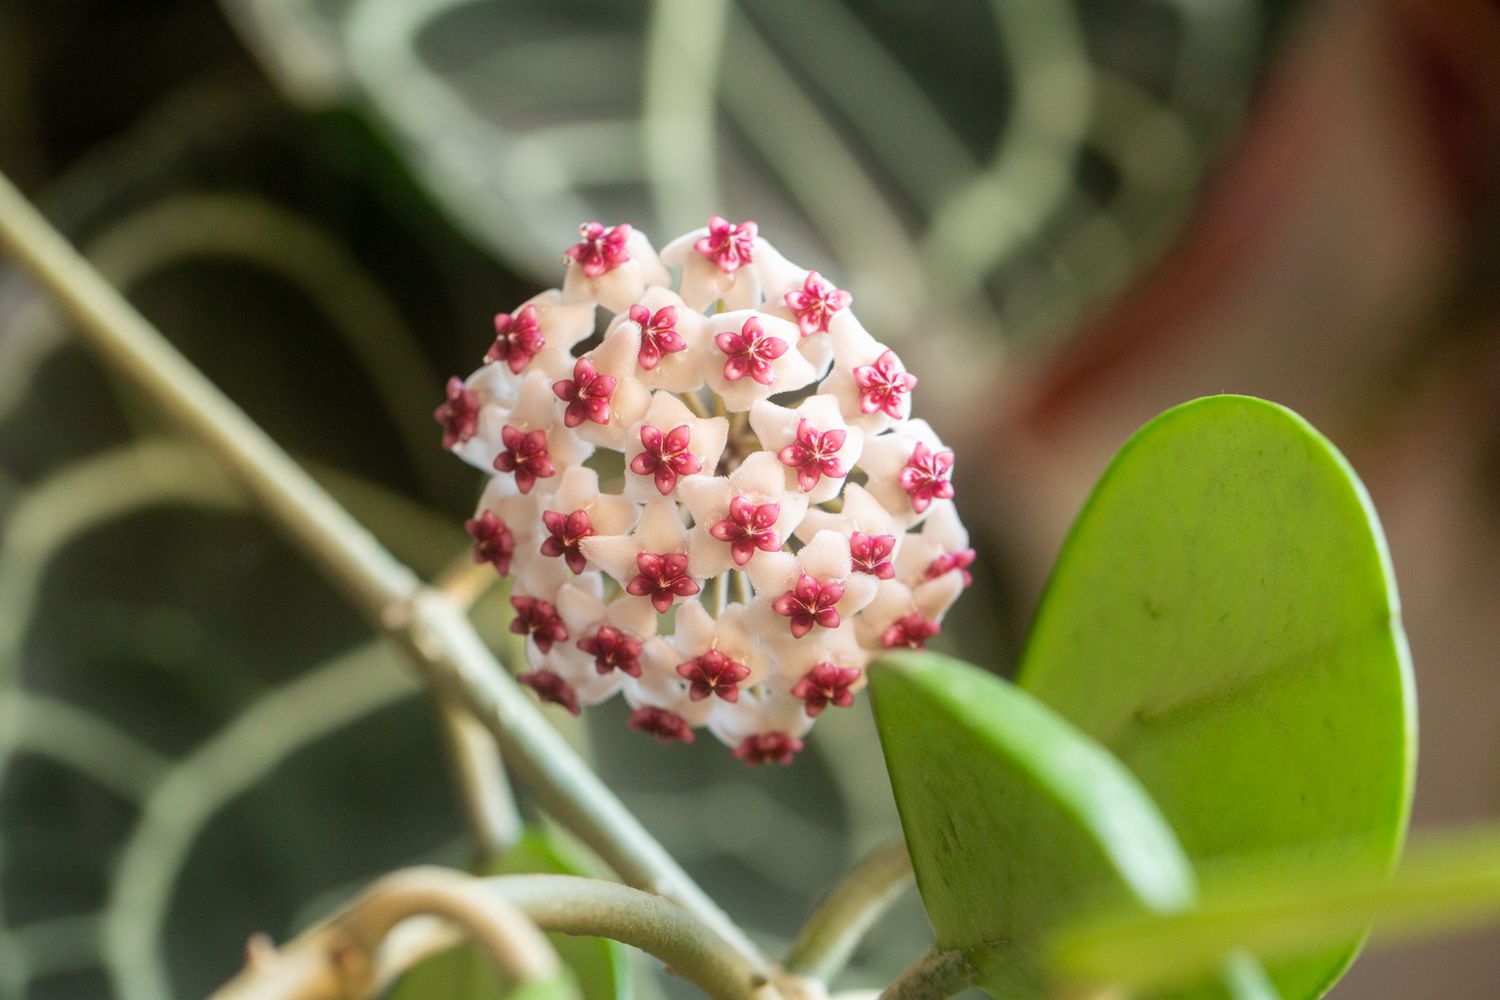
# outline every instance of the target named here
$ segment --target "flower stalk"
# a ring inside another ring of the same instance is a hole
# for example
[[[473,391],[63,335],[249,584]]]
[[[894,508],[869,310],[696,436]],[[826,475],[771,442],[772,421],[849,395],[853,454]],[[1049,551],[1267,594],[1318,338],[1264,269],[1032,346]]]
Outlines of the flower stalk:
[[[879,845],[863,858],[834,886],[806,923],[789,952],[783,966],[789,974],[829,982],[846,966],[856,947],[868,931],[912,883],[912,866],[904,838],[898,835]]]

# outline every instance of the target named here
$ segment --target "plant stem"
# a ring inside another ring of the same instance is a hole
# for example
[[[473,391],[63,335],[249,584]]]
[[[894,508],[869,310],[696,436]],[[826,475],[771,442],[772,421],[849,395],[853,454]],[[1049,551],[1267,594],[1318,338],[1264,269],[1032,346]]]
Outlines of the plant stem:
[[[607,937],[638,948],[660,959],[672,972],[694,983],[715,1000],[747,1000],[774,995],[764,971],[734,954],[717,936],[680,906],[662,898],[614,883],[570,876],[526,875],[498,877],[483,881],[498,897],[518,908],[545,930],[578,935]]]
[[[486,648],[463,613],[437,591],[423,586],[412,571],[395,559],[235,405],[179,353],[69,245],[4,176],[0,174],[0,243],[51,293],[103,359],[219,458],[275,523],[319,565],[373,625],[407,649],[421,672],[443,693],[463,705],[495,735],[508,762],[542,804],[629,883],[670,897],[714,930],[721,939],[753,965],[764,964],[756,949],[553,729]]]
[[[870,852],[835,885],[810,917],[792,947],[784,964],[788,973],[828,982],[844,968],[853,952],[870,928],[902,894],[912,882],[912,868],[904,838],[897,836],[883,843]]]
[[[437,697],[436,702],[455,780],[472,842],[481,864],[487,864],[501,856],[518,842],[522,833],[522,824],[505,774],[497,741],[465,708],[446,697]]]
[[[371,996],[431,949],[405,949],[401,960],[393,963],[382,946],[395,927],[414,917],[432,915],[459,926],[483,948],[509,983],[544,982],[558,976],[559,958],[537,926],[514,904],[489,891],[481,880],[440,868],[419,868],[399,872],[381,879],[336,915],[277,950],[262,939],[252,940],[245,969],[213,995],[212,1000],[339,1000]],[[450,941],[446,934],[431,935],[438,947]]]
[[[881,993],[879,1000],[945,1000],[973,983],[975,970],[965,952],[958,950],[943,950],[934,945],[915,963],[906,970]]]

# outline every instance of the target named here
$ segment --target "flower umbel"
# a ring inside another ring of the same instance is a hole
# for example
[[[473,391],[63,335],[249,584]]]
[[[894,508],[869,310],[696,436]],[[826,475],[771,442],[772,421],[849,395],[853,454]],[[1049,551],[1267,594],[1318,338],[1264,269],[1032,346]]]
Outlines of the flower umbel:
[[[704,726],[748,765],[791,763],[816,717],[852,705],[870,659],[886,648],[920,648],[941,630],[942,615],[970,581],[975,554],[952,505],[954,457],[925,422],[909,417],[916,378],[851,313],[853,297],[819,273],[792,265],[760,236],[757,224],[716,217],[657,252],[638,229],[589,221],[563,256],[563,285],[498,316],[483,366],[467,379],[451,378],[436,412],[444,448],[495,474],[474,517],[465,522],[476,561],[512,578],[513,632],[525,637],[526,668],[517,678],[541,699],[573,712],[621,692],[631,707],[628,726],[663,743],[691,742]],[[670,288],[668,265],[681,271],[680,284]]]

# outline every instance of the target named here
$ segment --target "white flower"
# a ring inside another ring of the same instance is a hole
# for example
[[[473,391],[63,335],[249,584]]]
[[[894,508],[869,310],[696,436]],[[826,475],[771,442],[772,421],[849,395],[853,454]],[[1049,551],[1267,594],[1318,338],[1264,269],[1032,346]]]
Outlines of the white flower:
[[[713,577],[750,562],[758,553],[778,552],[808,511],[807,496],[786,490],[785,468],[775,456],[765,451],[750,455],[730,476],[691,476],[683,480],[678,491],[693,519],[694,525],[690,547],[691,573],[700,578]]]
[[[822,503],[838,495],[861,453],[865,438],[859,428],[851,428],[844,421],[835,398],[820,393],[810,397],[791,410],[766,401],[759,402],[751,410],[750,423],[763,447],[775,454],[784,467],[788,488],[800,490],[811,504]]]
[[[758,234],[756,224],[713,217],[706,228],[671,242],[658,259],[645,236],[627,225],[585,224],[564,257],[562,291],[549,291],[498,317],[484,365],[466,379],[452,378],[436,411],[445,447],[491,476],[467,529],[476,561],[511,579],[512,631],[524,637],[525,668],[516,679],[571,713],[620,693],[631,707],[629,726],[665,742],[689,742],[705,726],[748,764],[790,762],[816,717],[852,706],[871,657],[886,648],[922,646],[969,581],[974,553],[951,500],[953,456],[924,422],[908,419],[915,377],[853,316],[852,298],[821,273],[790,262]],[[578,345],[595,333],[599,307],[607,311],[598,345],[581,354]],[[682,270],[674,291],[665,263]]]
[[[817,372],[801,353],[792,349],[798,338],[797,329],[784,320],[751,309],[714,315],[707,323],[713,349],[703,354],[703,377],[708,386],[721,397],[727,410],[737,412],[748,410],[753,404],[774,394],[799,390],[817,378]]]
[[[729,423],[725,417],[697,417],[674,395],[658,390],[642,419],[631,426],[625,440],[626,469],[624,495],[638,501],[647,501],[657,497],[676,497],[678,482],[686,476],[713,473],[725,448]]]
[[[826,390],[838,398],[843,416],[851,425],[860,426],[867,434],[876,434],[906,420],[910,416],[911,394],[917,383],[916,377],[910,374],[892,350],[877,341],[854,319],[837,326],[831,336],[835,365],[827,380]]]
[[[648,286],[665,286],[670,281],[666,270],[645,235],[624,224],[607,229],[595,221],[580,226],[581,241],[565,253],[566,271],[561,295],[564,302],[597,303],[614,312],[621,312],[638,299]]]
[[[681,268],[682,274],[679,293],[690,306],[702,311],[717,301],[722,301],[726,309],[735,310],[753,307],[760,299],[760,279],[756,269],[750,266],[764,241],[758,238],[758,228],[754,222],[731,223],[720,216],[710,217],[708,226],[689,233],[672,241],[662,250],[662,259],[666,264]]]
[[[750,609],[752,628],[776,641],[799,641],[812,634],[822,635],[848,627],[848,621],[874,598],[877,579],[853,571],[848,538],[834,532],[820,532],[795,555],[785,552],[769,553],[751,563],[747,570],[758,597]]]
[[[911,526],[923,520],[935,501],[949,499],[955,494],[952,484],[953,453],[944,446],[930,426],[924,420],[911,420],[901,427],[869,439],[857,464],[868,474],[867,489],[876,501],[901,523]]]

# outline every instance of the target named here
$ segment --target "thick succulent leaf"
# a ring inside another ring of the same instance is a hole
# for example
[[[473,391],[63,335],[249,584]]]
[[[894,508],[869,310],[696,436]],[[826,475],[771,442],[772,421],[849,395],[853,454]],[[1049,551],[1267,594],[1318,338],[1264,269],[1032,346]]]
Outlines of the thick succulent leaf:
[[[1195,862],[1262,864],[1268,851],[1307,860],[1350,851],[1371,865],[1387,866],[1399,850],[1409,811],[1415,745],[1413,689],[1393,579],[1378,521],[1361,484],[1333,446],[1295,413],[1259,399],[1220,395],[1185,404],[1152,421],[1127,443],[1099,483],[1063,547],[1023,657],[1018,683],[1119,755],[1150,792]],[[1358,933],[1323,953],[1272,966],[1273,979],[1288,999],[1317,996],[1335,980],[1357,950]]]
[[[870,684],[877,724],[922,899],[941,948],[964,950],[979,972],[979,983],[1000,999],[1043,997],[1047,991],[1044,938],[1051,929],[1094,907],[1127,904],[1150,911],[1172,911],[1190,903],[1193,877],[1177,840],[1136,780],[1110,754],[1027,693],[975,667],[934,653],[890,655],[872,667]]]
[[[1394,877],[1386,877],[1358,860],[1302,866],[1273,880],[1245,875],[1222,884],[1210,883],[1193,910],[1167,914],[1128,913],[1088,920],[1059,933],[1057,968],[1070,980],[1116,984],[1140,991],[1168,988],[1201,976],[1232,949],[1248,948],[1267,955],[1297,955],[1312,946],[1337,946],[1375,920],[1375,939],[1382,943],[1500,921],[1500,829],[1445,834],[1412,847]]]

